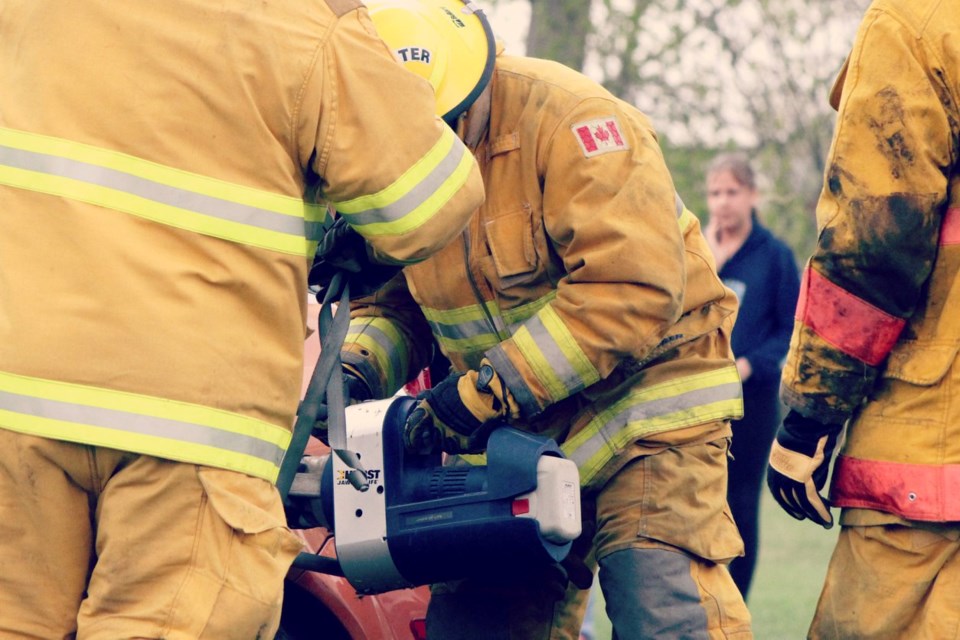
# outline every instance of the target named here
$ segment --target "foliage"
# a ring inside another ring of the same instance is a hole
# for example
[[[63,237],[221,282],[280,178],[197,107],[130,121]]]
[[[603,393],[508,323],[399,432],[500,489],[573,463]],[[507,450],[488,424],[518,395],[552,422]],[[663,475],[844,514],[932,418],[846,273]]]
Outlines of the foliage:
[[[703,216],[703,166],[716,151],[738,148],[751,154],[760,178],[763,201],[761,212],[766,224],[791,245],[801,264],[812,250],[815,240],[815,211],[835,117],[826,100],[832,83],[847,53],[868,0],[529,0],[531,17],[526,44],[526,54],[554,59],[579,69],[646,113],[658,129],[681,196],[692,210]],[[493,5],[517,0],[489,0]]]

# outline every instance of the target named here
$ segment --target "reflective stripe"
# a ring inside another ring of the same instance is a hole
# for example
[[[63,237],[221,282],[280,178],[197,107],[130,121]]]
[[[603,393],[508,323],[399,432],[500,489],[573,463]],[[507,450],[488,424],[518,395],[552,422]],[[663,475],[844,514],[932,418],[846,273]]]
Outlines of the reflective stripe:
[[[395,389],[405,382],[407,377],[407,365],[409,358],[407,343],[391,321],[383,318],[359,318],[352,321],[344,344],[355,344],[371,352],[378,364],[386,379],[385,389]]]
[[[941,246],[960,244],[960,207],[949,207],[945,213],[941,226],[939,240]]]
[[[678,223],[681,229],[681,233],[685,233],[692,225],[697,219],[695,215],[690,211],[688,209],[684,209],[681,214],[678,218]]]
[[[610,459],[631,443],[649,435],[718,420],[735,419],[743,415],[742,391],[739,376],[734,365],[713,371],[684,377],[632,392],[599,414],[582,430],[562,445],[564,453],[576,462],[580,470],[582,484],[586,485]]]
[[[388,235],[401,235],[424,224],[466,183],[473,164],[473,158],[449,127],[444,126],[440,139],[430,151],[396,181],[378,193],[335,204],[336,210],[347,217],[350,225],[365,237]]]
[[[133,215],[166,225],[256,247],[297,255],[309,255],[314,242],[319,239],[326,214],[325,207],[305,203],[300,199],[223,181],[150,162],[136,157],[67,140],[0,128],[0,184],[80,201]]]
[[[54,439],[113,448],[180,461],[229,469],[272,481],[276,480],[280,463],[291,437],[289,429],[237,414],[198,405],[155,397],[33,378],[0,372],[0,426],[11,430]]]
[[[442,310],[421,307],[425,317],[430,325],[433,334],[444,352],[450,355],[468,355],[482,352],[494,346],[510,335],[494,301],[489,301],[483,305],[470,305],[456,309]]]
[[[553,401],[556,402],[576,393],[599,380],[601,376],[552,307],[546,306],[534,317],[529,320],[514,333],[512,340],[540,381],[549,392]]]
[[[468,341],[476,339],[482,340],[499,340],[498,335],[495,331],[491,331],[490,323],[488,319],[484,319],[465,322],[454,325],[442,323],[435,321],[428,321],[430,324],[436,337],[442,339],[447,339],[451,341]]]
[[[796,314],[796,318],[820,337],[843,352],[872,366],[876,366],[885,359],[895,344],[906,322],[881,310],[830,281],[808,266],[802,279]]]
[[[866,508],[895,514],[910,520],[942,522],[960,521],[960,464],[944,465],[911,464],[859,459],[840,454],[836,462],[830,496],[832,506],[851,508]]]
[[[496,345],[516,332],[524,322],[535,315],[556,297],[556,290],[552,290],[549,294],[533,301],[515,308],[501,311],[494,300],[483,305],[471,305],[451,310],[442,310],[427,308],[422,308],[435,337],[446,352],[452,354],[471,354],[484,351]],[[492,319],[494,326],[493,330],[490,323]]]
[[[512,332],[516,330],[518,324],[524,322],[535,315],[544,307],[555,299],[557,295],[557,290],[553,289],[546,295],[520,306],[510,309],[502,311],[503,318]]]
[[[504,381],[516,402],[521,417],[529,418],[538,414],[542,408],[538,399],[533,393],[524,377],[520,373],[507,353],[505,347],[508,343],[504,343],[487,350],[484,355],[491,363],[494,369]]]

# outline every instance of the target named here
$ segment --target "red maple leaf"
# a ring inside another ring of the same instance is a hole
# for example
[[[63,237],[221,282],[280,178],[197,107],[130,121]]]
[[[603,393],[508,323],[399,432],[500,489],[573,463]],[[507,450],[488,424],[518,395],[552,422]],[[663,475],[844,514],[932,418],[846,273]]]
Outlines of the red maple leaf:
[[[607,131],[603,126],[597,126],[594,132],[594,136],[602,143],[605,143],[609,139],[610,135]]]

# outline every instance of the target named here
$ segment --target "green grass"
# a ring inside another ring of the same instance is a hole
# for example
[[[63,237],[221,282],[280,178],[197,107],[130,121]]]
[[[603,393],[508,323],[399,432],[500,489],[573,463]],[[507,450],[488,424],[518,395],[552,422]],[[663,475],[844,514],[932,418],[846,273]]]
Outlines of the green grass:
[[[757,640],[802,640],[805,636],[817,603],[828,563],[839,531],[839,525],[828,531],[808,521],[797,521],[782,511],[765,488],[761,508],[761,532],[760,553],[756,572],[748,601],[748,605],[753,617],[754,633]],[[839,517],[839,510],[834,509],[834,518]]]
[[[761,531],[760,554],[748,603],[753,619],[753,629],[756,640],[800,640],[804,639],[817,602],[828,562],[839,530],[838,525],[828,531],[808,521],[798,522],[780,509],[764,488],[761,509]],[[602,593],[596,609],[600,614],[595,624],[596,640],[611,640],[610,624],[603,612]],[[834,509],[834,517],[838,517],[839,511]]]

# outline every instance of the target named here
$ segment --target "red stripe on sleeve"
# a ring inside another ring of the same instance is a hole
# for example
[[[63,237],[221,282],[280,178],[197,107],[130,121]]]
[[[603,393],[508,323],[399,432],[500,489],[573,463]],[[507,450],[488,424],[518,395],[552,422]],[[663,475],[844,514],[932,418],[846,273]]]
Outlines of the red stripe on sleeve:
[[[830,496],[832,506],[870,509],[893,513],[909,520],[944,522],[960,520],[960,494],[954,489],[960,485],[960,464],[941,465],[904,463],[858,459],[840,455],[837,459],[833,474],[833,483]]]
[[[904,320],[886,313],[833,283],[813,269],[808,267],[803,276],[795,318],[825,340],[847,354],[875,367],[884,360],[896,342],[905,324]]]

